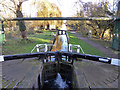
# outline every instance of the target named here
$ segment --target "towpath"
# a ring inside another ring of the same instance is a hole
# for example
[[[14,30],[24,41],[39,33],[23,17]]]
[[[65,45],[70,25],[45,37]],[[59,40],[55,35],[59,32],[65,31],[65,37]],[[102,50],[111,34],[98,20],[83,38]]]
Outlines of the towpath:
[[[120,53],[118,55],[118,52],[115,53],[111,48],[107,48],[100,44],[101,43],[95,42],[91,40],[86,37],[84,37],[75,32],[70,32],[72,33],[77,37],[86,42],[92,46],[100,51],[105,54],[105,56],[112,58],[115,58],[120,59],[120,55],[119,57]]]

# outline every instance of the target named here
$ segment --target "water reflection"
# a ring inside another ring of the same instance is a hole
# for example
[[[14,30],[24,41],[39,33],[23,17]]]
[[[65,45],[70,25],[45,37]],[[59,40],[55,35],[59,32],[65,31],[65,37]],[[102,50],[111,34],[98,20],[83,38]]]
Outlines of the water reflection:
[[[60,74],[58,73],[57,72],[57,77],[55,81],[54,81],[57,86],[58,84],[59,88],[68,88],[68,86],[65,80],[64,82]]]
[[[60,73],[57,73],[57,77],[56,78],[52,80],[48,80],[44,81],[44,84],[43,89],[46,88],[51,88],[64,89],[62,90],[66,89],[69,89],[70,86],[68,85],[72,82],[66,80],[61,77]]]

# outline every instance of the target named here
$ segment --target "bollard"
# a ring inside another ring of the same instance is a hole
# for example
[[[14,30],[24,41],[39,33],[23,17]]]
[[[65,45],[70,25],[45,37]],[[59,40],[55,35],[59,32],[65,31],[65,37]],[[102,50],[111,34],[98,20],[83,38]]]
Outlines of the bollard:
[[[72,52],[72,44],[69,44],[69,52]]]
[[[77,53],[81,52],[80,51],[80,45],[78,45],[77,48]]]
[[[45,52],[47,52],[47,48],[48,50],[47,45],[48,44],[43,44],[45,45]]]
[[[37,51],[37,52],[41,52],[39,50],[39,44],[36,45]]]

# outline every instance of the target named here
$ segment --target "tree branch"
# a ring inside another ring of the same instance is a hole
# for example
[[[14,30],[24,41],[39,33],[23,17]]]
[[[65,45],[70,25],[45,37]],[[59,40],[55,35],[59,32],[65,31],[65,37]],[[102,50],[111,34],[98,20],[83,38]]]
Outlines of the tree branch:
[[[12,12],[16,14],[16,13],[13,9],[2,3],[0,3],[2,6],[7,8],[12,11]]]
[[[13,2],[15,9],[17,9],[17,6],[16,8],[17,4],[16,5],[15,0],[11,0],[9,1]]]

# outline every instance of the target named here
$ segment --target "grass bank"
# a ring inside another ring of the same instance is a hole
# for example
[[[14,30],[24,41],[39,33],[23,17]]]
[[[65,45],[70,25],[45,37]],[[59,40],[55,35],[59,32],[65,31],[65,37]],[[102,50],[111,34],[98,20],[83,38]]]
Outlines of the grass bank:
[[[19,54],[26,53],[30,53],[33,48],[36,44],[41,44],[50,43],[53,38],[53,36],[51,36],[51,32],[50,31],[46,31],[43,33],[37,33],[33,35],[27,35],[28,40],[21,40],[21,38],[8,38],[7,37],[6,42],[2,47],[2,54],[6,55],[13,54]]]
[[[89,54],[93,55],[104,56],[102,57],[106,56],[100,51],[95,48],[84,41],[80,39],[73,34],[69,32],[68,32],[70,40],[70,43],[73,44],[80,45],[83,49],[85,53],[85,54]]]

